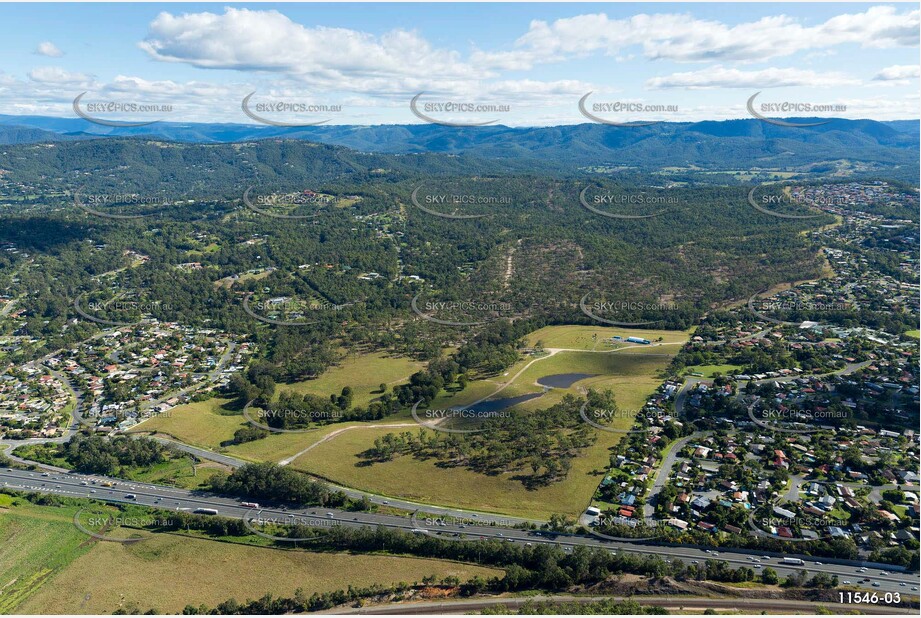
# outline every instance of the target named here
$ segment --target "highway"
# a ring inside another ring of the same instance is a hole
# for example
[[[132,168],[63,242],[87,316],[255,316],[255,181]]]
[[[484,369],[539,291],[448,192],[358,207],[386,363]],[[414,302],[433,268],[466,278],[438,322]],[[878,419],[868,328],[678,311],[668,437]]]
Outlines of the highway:
[[[898,592],[902,595],[917,596],[920,582],[918,573],[903,573],[895,570],[846,565],[810,560],[801,566],[784,565],[780,555],[760,552],[756,555],[736,550],[707,550],[691,548],[648,545],[608,540],[586,535],[557,535],[551,538],[547,532],[528,531],[505,527],[482,525],[476,513],[462,519],[447,517],[441,522],[420,518],[361,512],[351,512],[325,508],[290,509],[282,507],[253,509],[244,506],[235,499],[181,489],[91,475],[0,469],[0,487],[80,498],[88,498],[113,503],[133,503],[170,511],[193,511],[200,508],[216,509],[220,516],[251,520],[292,521],[313,527],[342,526],[381,526],[460,540],[494,539],[528,545],[553,544],[568,552],[579,546],[594,547],[620,553],[658,555],[667,560],[679,559],[687,563],[702,563],[709,559],[723,560],[734,567],[747,566],[758,572],[767,565],[783,576],[795,571],[805,570],[811,576],[817,573],[837,574],[840,582],[882,592]],[[103,482],[115,483],[114,487],[102,487]],[[137,498],[126,498],[131,493]]]

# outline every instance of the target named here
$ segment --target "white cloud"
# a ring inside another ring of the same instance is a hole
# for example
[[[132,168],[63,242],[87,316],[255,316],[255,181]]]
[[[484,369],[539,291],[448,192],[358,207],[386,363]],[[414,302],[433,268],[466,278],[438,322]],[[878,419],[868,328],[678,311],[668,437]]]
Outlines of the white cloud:
[[[516,50],[477,53],[472,58],[484,66],[525,71],[537,64],[581,57],[598,52],[617,57],[622,50],[635,46],[641,47],[646,58],[652,60],[664,59],[681,62],[735,61],[748,62],[787,56],[803,51],[828,49],[844,44],[855,44],[868,48],[883,48],[918,45],[921,10],[906,10],[900,13],[892,6],[875,6],[861,13],[839,15],[815,26],[806,26],[785,15],[765,17],[756,21],[730,26],[719,21],[697,19],[688,14],[641,14],[623,19],[612,19],[603,13],[581,15],[549,22],[538,20],[532,21],[528,31],[516,41]]]
[[[34,82],[53,85],[81,87],[86,87],[92,83],[92,77],[86,74],[70,72],[57,67],[39,67],[29,72],[28,77]]]
[[[277,11],[226,8],[222,16],[208,12],[177,15],[163,12],[150,23],[148,36],[138,45],[153,58],[161,61],[186,63],[202,68],[281,72],[318,82],[340,82],[343,89],[349,89],[349,80],[390,80],[427,79],[432,80],[475,79],[484,77],[461,60],[457,51],[436,49],[416,33],[404,30],[392,30],[380,36],[343,28],[307,27],[296,23]]]
[[[842,74],[826,72],[817,73],[813,71],[793,68],[771,68],[749,71],[727,68],[719,65],[696,71],[676,73],[666,76],[652,78],[646,82],[646,87],[653,89],[680,88],[693,89],[720,88],[738,88],[753,89],[797,86],[820,87],[853,86],[859,85],[860,81]]]
[[[65,54],[55,44],[49,41],[39,43],[35,51],[36,54],[56,58],[61,57]]]
[[[921,66],[917,65],[895,65],[882,69],[873,79],[875,80],[884,81],[907,80],[913,78],[918,78],[921,74]]]

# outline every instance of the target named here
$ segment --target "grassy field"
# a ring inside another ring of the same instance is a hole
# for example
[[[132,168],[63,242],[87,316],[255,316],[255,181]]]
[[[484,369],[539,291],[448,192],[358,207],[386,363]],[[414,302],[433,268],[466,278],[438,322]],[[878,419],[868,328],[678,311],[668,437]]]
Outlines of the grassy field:
[[[381,352],[349,356],[338,365],[330,368],[317,378],[291,384],[278,384],[278,392],[307,393],[327,397],[331,394],[339,394],[345,386],[350,386],[354,392],[354,406],[365,406],[380,395],[378,388],[381,383],[388,384],[388,391],[395,385],[406,382],[410,375],[424,368],[424,363],[404,357],[391,356]]]
[[[224,406],[231,403],[229,399],[213,398],[208,400],[175,407],[166,414],[151,418],[131,428],[130,432],[164,432],[188,444],[216,450],[220,448],[221,442],[232,439],[234,432],[248,424],[241,414],[232,415]]]
[[[79,532],[71,523],[75,508],[65,509],[14,505],[9,496],[0,495],[0,576],[0,614],[10,614],[33,594],[43,589],[54,589],[48,583],[54,576],[91,548],[86,536]],[[80,603],[76,602],[72,608],[62,608],[62,613],[73,613]]]
[[[186,604],[213,605],[233,597],[240,601],[268,594],[292,595],[299,586],[309,593],[376,584],[412,583],[432,574],[439,578],[454,575],[463,581],[477,575],[485,577],[501,575],[501,571],[446,561],[403,557],[310,552],[294,549],[277,549],[202,539],[180,535],[140,533],[148,539],[134,545],[94,541],[76,529],[71,520],[79,507],[38,506],[0,494],[0,605],[0,613],[41,614],[108,614],[121,607],[144,611],[153,608],[162,613],[180,613]],[[119,528],[106,534],[113,536],[134,536],[137,532]]]
[[[905,332],[905,335],[911,337],[918,339],[921,338],[921,330],[911,330]]]
[[[377,584],[414,583],[431,574],[439,578],[453,575],[464,581],[476,575],[487,577],[501,575],[501,571],[446,561],[391,556],[309,552],[295,549],[285,550],[214,541],[169,534],[155,534],[148,540],[134,544],[96,542],[88,553],[78,557],[17,609],[18,613],[109,614],[120,607],[144,612],[154,607],[159,613],[181,613],[186,604],[214,606],[230,597],[242,602],[266,594],[292,596],[298,587],[308,594]],[[0,570],[5,559],[0,557]]]
[[[607,466],[609,448],[617,444],[622,435],[598,431],[598,442],[574,460],[570,475],[565,481],[535,490],[527,490],[509,475],[487,476],[463,469],[441,467],[430,461],[419,461],[409,457],[399,457],[388,463],[361,466],[358,455],[373,444],[374,439],[390,433],[417,429],[387,429],[366,427],[344,433],[316,447],[293,462],[291,466],[349,486],[386,495],[435,504],[447,505],[525,517],[546,518],[555,513],[578,514],[587,506]],[[654,375],[671,361],[669,355],[575,352],[561,352],[535,362],[497,396],[503,397],[542,390],[533,381],[542,376],[569,372],[599,374],[574,384],[571,389],[555,389],[518,407],[524,411],[552,405],[565,394],[581,387],[610,388],[615,392],[619,406],[624,409],[639,409],[661,381]],[[448,405],[467,403],[476,398],[465,392]],[[528,363],[522,362],[508,372],[510,378]],[[621,419],[624,429],[632,422],[628,419]],[[486,391],[498,386],[493,382]]]
[[[161,432],[172,436],[188,444],[214,450],[225,450],[229,454],[253,461],[277,461],[295,454],[340,426],[324,427],[302,433],[275,434],[261,440],[225,448],[220,445],[231,440],[235,431],[248,424],[242,415],[227,408],[231,400],[215,398],[209,400],[176,407],[167,414],[149,419],[132,428],[132,432]],[[410,375],[423,368],[425,364],[403,357],[392,357],[380,352],[351,356],[316,379],[290,384],[280,384],[277,388],[278,392],[308,393],[324,397],[340,393],[345,386],[352,386],[354,393],[354,406],[365,406],[380,395],[379,384],[386,383],[390,391],[393,386],[407,381]],[[386,420],[391,423],[396,416]],[[407,413],[397,416],[408,417]]]
[[[682,343],[688,339],[688,331],[631,329],[612,327],[601,327],[581,325],[561,325],[544,327],[528,335],[526,339],[527,343],[532,346],[539,342],[546,348],[559,348],[602,351],[614,349],[615,345],[605,342],[612,337],[619,336],[625,339],[632,336],[648,339],[654,342],[661,336],[663,343]],[[596,338],[592,339],[593,334]]]

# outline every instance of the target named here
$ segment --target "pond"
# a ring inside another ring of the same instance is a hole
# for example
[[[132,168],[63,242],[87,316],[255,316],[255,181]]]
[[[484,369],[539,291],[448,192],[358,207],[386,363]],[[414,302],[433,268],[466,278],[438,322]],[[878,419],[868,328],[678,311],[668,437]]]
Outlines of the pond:
[[[541,377],[537,381],[540,385],[551,388],[568,388],[579,381],[599,374],[573,373],[566,373],[564,374],[557,374]]]

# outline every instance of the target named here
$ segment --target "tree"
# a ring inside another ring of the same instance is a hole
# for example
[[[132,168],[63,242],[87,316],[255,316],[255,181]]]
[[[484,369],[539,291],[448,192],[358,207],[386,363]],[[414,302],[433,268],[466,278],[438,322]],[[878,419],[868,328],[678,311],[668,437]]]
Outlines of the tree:
[[[762,576],[761,579],[763,584],[770,585],[776,585],[779,581],[779,579],[776,571],[769,567],[765,567],[762,572]]]

